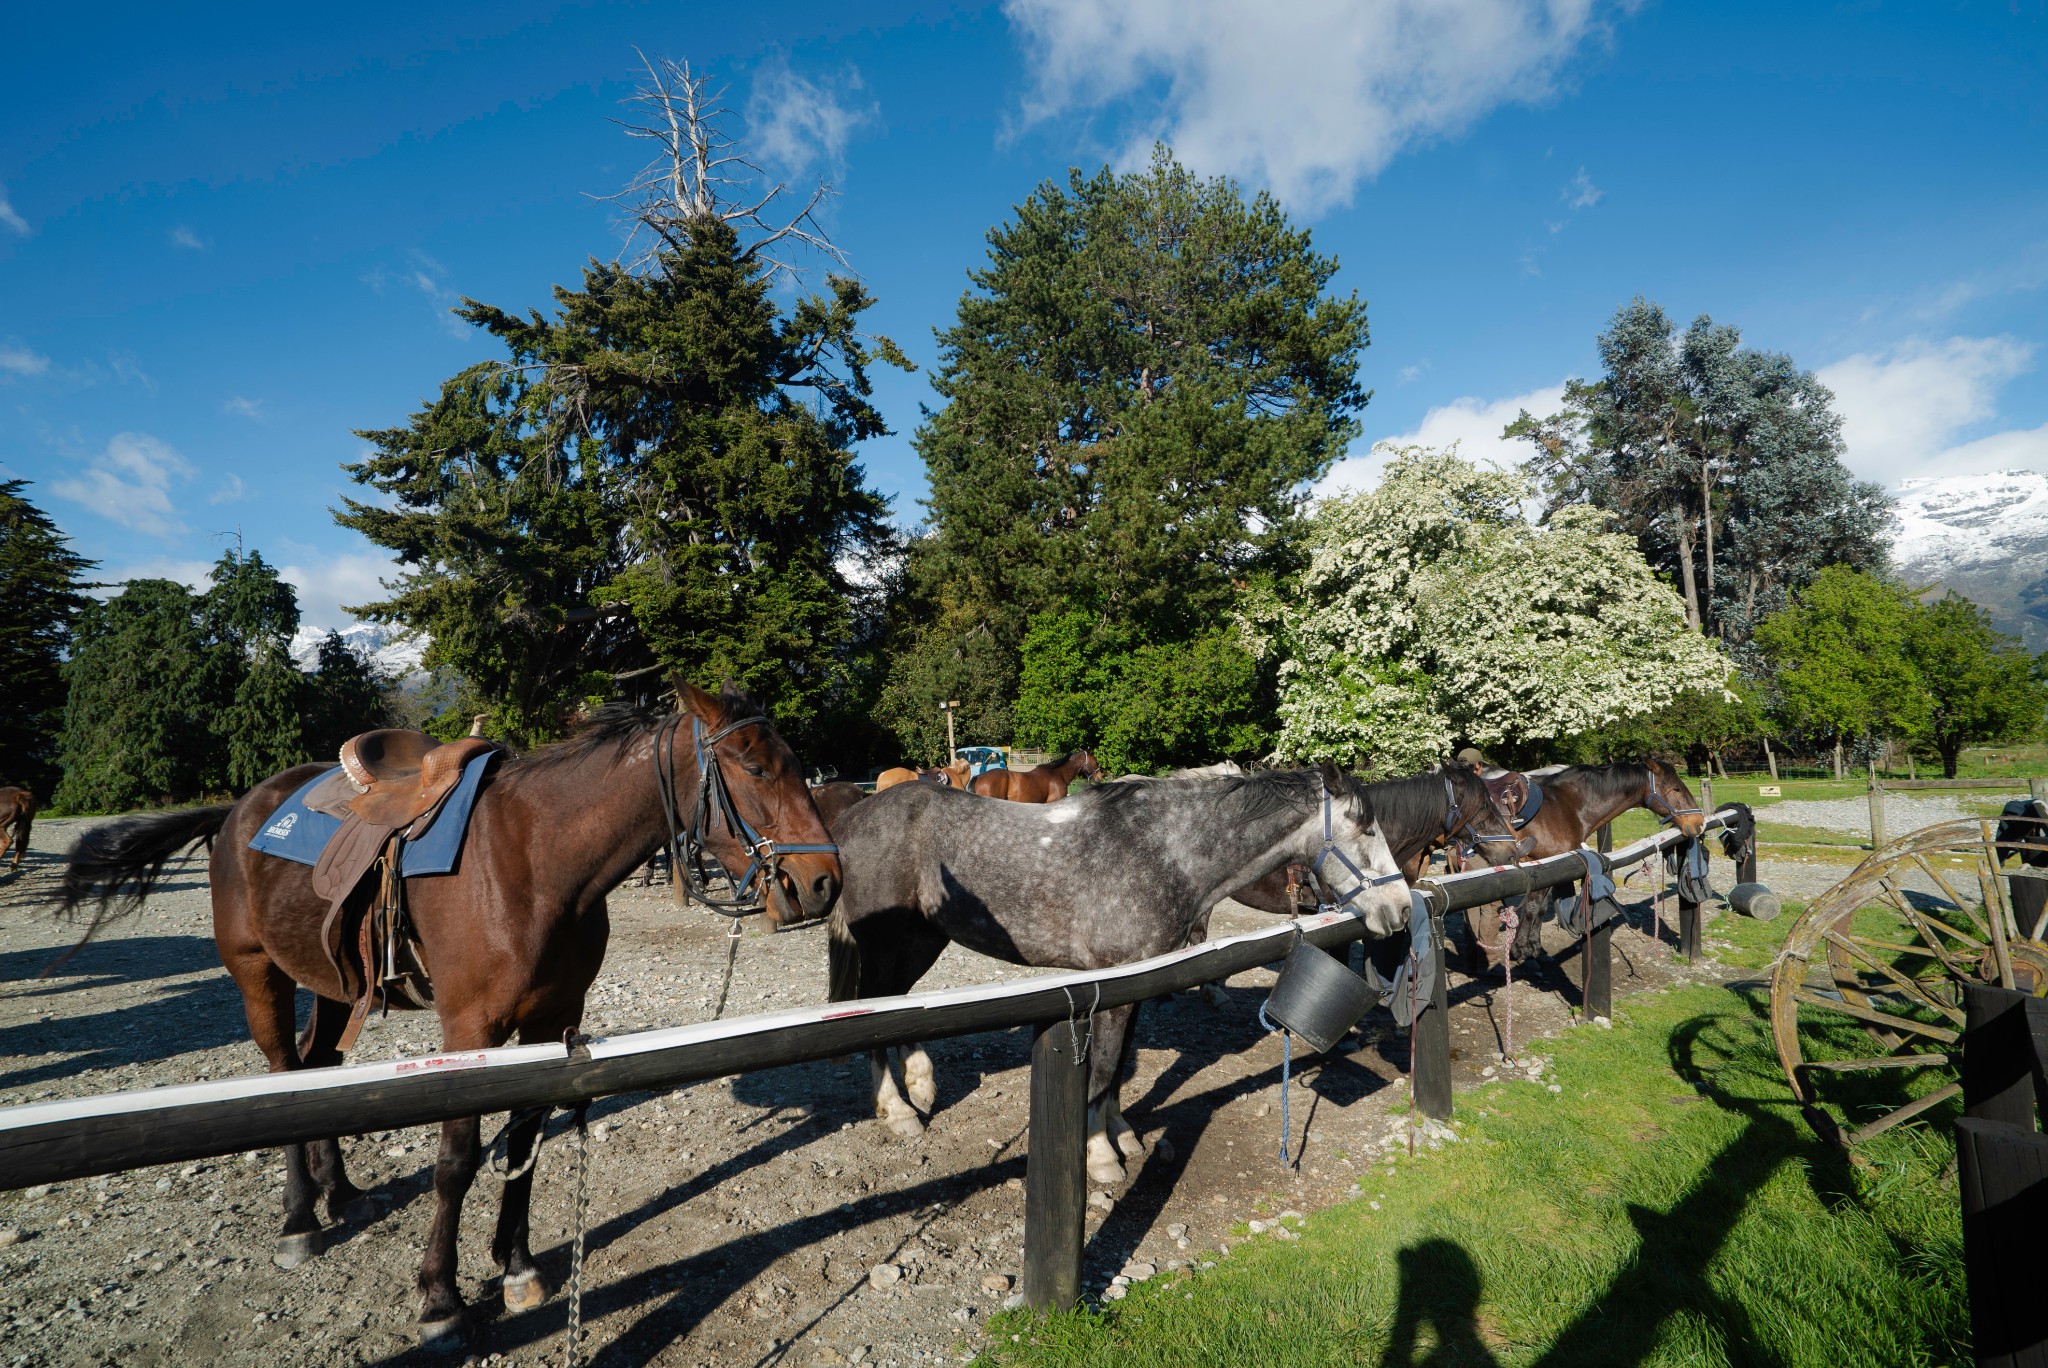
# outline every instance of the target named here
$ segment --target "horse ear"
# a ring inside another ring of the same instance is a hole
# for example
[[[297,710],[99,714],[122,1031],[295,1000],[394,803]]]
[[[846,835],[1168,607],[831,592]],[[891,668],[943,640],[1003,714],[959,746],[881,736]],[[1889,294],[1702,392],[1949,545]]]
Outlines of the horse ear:
[[[1334,795],[1345,792],[1347,780],[1343,773],[1332,761],[1325,760],[1318,763],[1317,769],[1325,788]]]
[[[718,717],[721,706],[718,699],[687,680],[678,678],[672,680],[678,696],[686,710],[702,718],[708,719]]]

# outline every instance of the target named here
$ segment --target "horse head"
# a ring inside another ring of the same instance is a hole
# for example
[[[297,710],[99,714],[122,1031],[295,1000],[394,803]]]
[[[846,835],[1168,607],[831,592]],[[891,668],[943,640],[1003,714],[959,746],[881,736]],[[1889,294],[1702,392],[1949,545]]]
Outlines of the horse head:
[[[1454,816],[1447,815],[1445,837],[1455,845],[1468,837],[1484,861],[1497,865],[1512,864],[1528,854],[1534,845],[1533,837],[1518,839],[1511,823],[1495,803],[1491,791],[1478,772],[1467,764],[1451,761],[1440,767],[1452,794]]]
[[[1361,782],[1326,762],[1320,766],[1321,798],[1317,812],[1310,818],[1313,836],[1321,843],[1312,871],[1335,895],[1338,902],[1360,916],[1374,936],[1388,935],[1406,926],[1410,909],[1409,890],[1379,825],[1369,796]]]
[[[687,713],[701,725],[703,737],[740,820],[760,839],[757,847],[716,817],[705,822],[699,838],[727,870],[744,870],[757,858],[767,855],[773,878],[766,889],[766,916],[777,927],[823,916],[831,909],[843,877],[839,859],[804,779],[802,766],[758,705],[736,691],[712,694],[686,682],[679,688]],[[696,763],[693,748],[678,745],[675,763],[678,771]],[[784,846],[813,846],[821,849],[779,851]],[[678,773],[677,793],[683,792],[682,773]]]
[[[1643,806],[1674,824],[1679,831],[1690,838],[1697,839],[1703,833],[1707,816],[1678,771],[1669,761],[1652,757],[1644,762],[1648,780]]]
[[[1078,749],[1068,757],[1068,763],[1072,765],[1077,776],[1091,783],[1102,782],[1104,775],[1092,752],[1085,749]]]

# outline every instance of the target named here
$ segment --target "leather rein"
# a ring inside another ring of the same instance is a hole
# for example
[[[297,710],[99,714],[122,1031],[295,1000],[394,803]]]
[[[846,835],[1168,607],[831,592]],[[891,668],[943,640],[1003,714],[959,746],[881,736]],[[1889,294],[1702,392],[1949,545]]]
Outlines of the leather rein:
[[[769,891],[778,875],[781,855],[799,853],[838,853],[834,843],[782,843],[755,830],[737,810],[714,749],[716,742],[745,727],[768,724],[766,716],[745,718],[708,733],[699,717],[690,716],[698,777],[697,799],[687,824],[681,821],[674,781],[675,740],[683,718],[678,714],[665,718],[656,735],[655,754],[657,783],[668,828],[674,882],[693,900],[722,915],[738,918],[763,912]],[[735,881],[705,848],[704,835],[718,822],[746,849],[750,861],[743,875]],[[713,865],[732,893],[724,897],[712,892]]]

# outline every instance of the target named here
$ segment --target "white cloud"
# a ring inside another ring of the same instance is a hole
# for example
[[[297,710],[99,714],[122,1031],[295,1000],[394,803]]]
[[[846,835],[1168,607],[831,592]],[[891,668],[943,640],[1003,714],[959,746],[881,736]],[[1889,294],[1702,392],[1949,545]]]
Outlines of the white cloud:
[[[1505,440],[1500,433],[1523,409],[1540,418],[1558,412],[1563,405],[1563,384],[1491,401],[1465,396],[1429,410],[1415,430],[1378,439],[1369,454],[1348,456],[1336,463],[1314,492],[1320,496],[1368,490],[1376,486],[1386,461],[1378,447],[1414,445],[1445,449],[1455,443],[1466,458],[1505,468],[1521,465],[1534,451],[1525,442]]]
[[[1605,193],[1591,181],[1585,168],[1581,167],[1573,179],[1561,191],[1560,198],[1573,210],[1593,207],[1603,199]],[[1560,224],[1551,226],[1553,232],[1561,228]]]
[[[93,577],[104,586],[92,591],[96,596],[105,599],[119,593],[123,582],[141,579],[167,579],[180,583],[197,592],[204,592],[211,584],[211,562],[159,556],[102,568]]]
[[[168,236],[172,246],[185,250],[204,251],[207,245],[189,226],[179,225],[171,230]]]
[[[230,473],[225,480],[208,498],[208,503],[212,505],[245,501],[253,497],[240,476]]]
[[[1943,341],[1911,340],[1886,351],[1856,354],[1821,369],[1817,377],[1835,393],[1837,410],[1842,416],[1847,465],[1858,475],[1890,487],[1914,475],[1965,473],[1955,461],[1982,458],[1999,439],[1990,437],[1958,448],[1951,445],[1964,429],[1996,416],[1996,394],[2008,381],[2031,368],[2034,347],[2011,337],[1952,337]]]
[[[1141,164],[1154,140],[1168,141],[1185,163],[1205,171],[1228,173],[1267,187],[1303,213],[1350,201],[1360,181],[1372,178],[1408,145],[1456,135],[1504,103],[1537,101],[1552,95],[1564,65],[1607,28],[1596,0],[1301,0],[1279,5],[1249,0],[1005,0],[1005,12],[1022,39],[1036,83],[1023,112],[1027,125],[1118,104],[1134,107],[1136,129],[1120,153],[1125,164]]]
[[[255,400],[240,396],[233,396],[222,404],[224,412],[259,421],[264,416],[263,401]]]
[[[345,552],[328,555],[298,556],[292,563],[279,566],[279,576],[296,588],[303,624],[328,629],[343,628],[355,620],[342,606],[375,601],[387,597],[380,580],[399,576],[403,569],[386,554]]]
[[[49,358],[34,352],[25,346],[12,343],[0,344],[0,372],[26,376],[39,376],[46,373],[50,366]]]
[[[161,440],[143,433],[121,433],[112,438],[103,454],[93,457],[82,478],[54,482],[50,488],[55,495],[81,504],[120,525],[148,535],[163,537],[186,531],[168,494],[173,480],[190,479],[194,470],[177,452]]]
[[[0,226],[24,237],[30,235],[31,227],[12,206],[7,194],[4,184],[0,184]]]
[[[816,167],[834,178],[843,177],[844,152],[853,134],[878,119],[878,106],[872,101],[861,103],[854,99],[865,89],[858,72],[849,66],[835,89],[797,74],[783,61],[766,66],[754,79],[746,109],[749,150],[756,155],[794,174]]]

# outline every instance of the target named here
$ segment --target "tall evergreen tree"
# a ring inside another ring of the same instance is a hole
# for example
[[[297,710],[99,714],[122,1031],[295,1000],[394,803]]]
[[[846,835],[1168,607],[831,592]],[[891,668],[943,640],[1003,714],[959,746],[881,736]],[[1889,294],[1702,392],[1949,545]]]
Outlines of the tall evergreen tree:
[[[394,724],[388,695],[388,683],[368,660],[351,648],[339,634],[331,631],[319,643],[312,676],[307,682],[304,745],[309,758],[326,762],[336,757],[344,741],[366,730]]]
[[[1022,643],[1036,619],[1080,611],[1105,633],[1082,647],[1090,656],[1196,642],[1223,629],[1238,583],[1279,563],[1297,527],[1304,485],[1322,473],[1357,430],[1357,359],[1368,338],[1363,301],[1327,292],[1337,268],[1266,194],[1247,201],[1233,182],[1194,177],[1160,147],[1146,171],[1045,182],[989,235],[988,265],[972,273],[954,325],[938,335],[944,364],[934,382],[944,402],[916,435],[930,479],[930,535],[913,545],[911,614],[923,627],[907,636],[884,709],[907,741],[939,700],[915,686],[946,674],[928,662],[960,657],[983,633],[998,657],[997,700],[1018,698]],[[1085,701],[1038,698],[1026,715],[1062,715]]]
[[[59,773],[56,761],[66,690],[62,667],[74,620],[87,606],[82,578],[95,564],[73,552],[50,518],[25,496],[26,480],[0,481],[0,784],[26,784],[47,800]]]
[[[1564,411],[1541,419],[1524,412],[1505,431],[1537,445],[1530,469],[1541,479],[1551,508],[1588,503],[1610,511],[1679,590],[1692,625],[1742,647],[1758,621],[1779,610],[1826,565],[1883,570],[1888,501],[1879,487],[1855,480],[1843,464],[1839,420],[1829,391],[1787,356],[1741,347],[1739,330],[1700,316],[1681,336],[1663,309],[1639,297],[1620,309],[1598,340],[1602,377],[1567,382]]]
[[[457,314],[504,342],[509,357],[462,371],[407,426],[361,433],[377,450],[349,472],[391,503],[348,502],[337,520],[396,552],[407,569],[389,598],[353,611],[429,632],[429,663],[459,670],[509,736],[532,740],[560,733],[568,706],[631,681],[658,689],[668,675],[740,681],[798,738],[814,738],[854,693],[864,594],[847,572],[887,551],[886,501],[868,486],[851,446],[886,430],[870,400],[869,366],[876,360],[908,367],[893,344],[858,331],[871,299],[857,280],[836,275],[784,312],[771,289],[779,265],[769,249],[809,234],[803,216],[779,229],[723,200],[716,167],[735,159],[687,71],[664,68],[647,96],[684,131],[665,143],[669,175],[635,212],[655,244],[636,264],[590,262],[579,289],[556,288],[554,312],[524,316],[467,300]]]
[[[295,592],[256,551],[228,550],[213,569],[211,588],[199,599],[199,627],[206,640],[207,666],[202,685],[209,709],[215,743],[206,773],[207,786],[239,792],[307,758],[302,739],[303,679],[288,653],[300,619]]]
[[[208,673],[208,648],[198,624],[199,600],[183,585],[167,580],[134,580],[104,603],[89,603],[79,617],[72,653],[63,670],[69,688],[60,753],[63,774],[53,805],[65,811],[118,811],[164,797],[191,798],[206,790],[209,769],[215,768],[214,711],[202,687]]]

